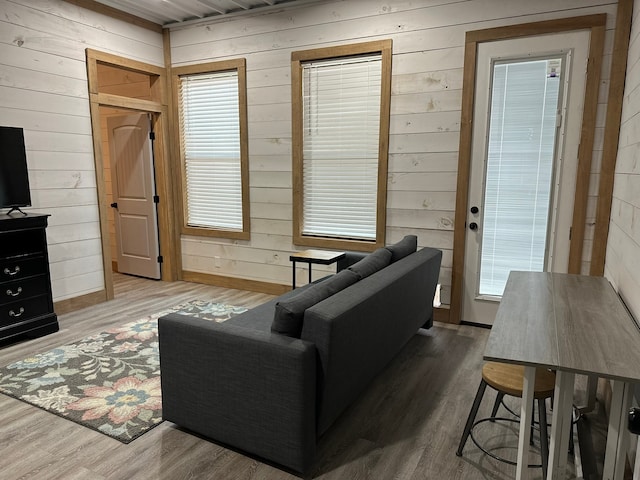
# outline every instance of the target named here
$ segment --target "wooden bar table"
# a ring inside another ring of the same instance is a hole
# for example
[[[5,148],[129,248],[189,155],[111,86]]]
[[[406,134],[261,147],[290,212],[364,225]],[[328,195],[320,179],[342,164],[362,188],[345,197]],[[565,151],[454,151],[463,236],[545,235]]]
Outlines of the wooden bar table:
[[[622,479],[628,440],[626,417],[630,402],[633,383],[640,382],[640,331],[613,288],[606,278],[545,272],[511,272],[485,349],[484,360],[525,365],[516,479],[528,479],[527,460],[533,404],[533,390],[536,366],[556,370],[556,379],[547,480],[565,478],[575,374],[593,375],[611,380],[613,391],[603,473],[603,478],[607,480]]]

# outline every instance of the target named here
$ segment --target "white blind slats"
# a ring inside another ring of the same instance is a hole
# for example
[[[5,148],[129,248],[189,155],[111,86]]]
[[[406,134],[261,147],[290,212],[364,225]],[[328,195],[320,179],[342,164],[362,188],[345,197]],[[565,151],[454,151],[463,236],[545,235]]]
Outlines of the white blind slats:
[[[240,127],[238,81],[237,72],[221,72],[217,73],[181,77],[179,102],[181,118],[181,136],[186,175],[187,219],[187,226],[236,230],[242,230],[242,183],[240,149]]]
[[[515,62],[495,65],[493,73],[492,98],[485,184],[484,208],[479,290],[480,295],[501,296],[510,270],[533,271],[544,271],[548,236],[548,228],[554,166],[554,153],[557,130],[556,126],[560,87],[560,77],[548,75],[549,62],[560,63],[560,59]]]
[[[382,59],[380,54],[361,57],[309,62],[302,65],[303,87],[303,234],[308,235],[366,240],[376,240],[377,188],[381,92]]]

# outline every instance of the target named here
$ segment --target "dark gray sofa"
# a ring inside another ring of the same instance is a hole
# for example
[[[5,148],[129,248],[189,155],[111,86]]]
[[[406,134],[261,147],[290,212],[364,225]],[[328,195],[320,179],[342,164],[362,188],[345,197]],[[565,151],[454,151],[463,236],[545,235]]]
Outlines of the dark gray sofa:
[[[297,289],[221,324],[177,314],[169,314],[159,319],[159,341],[164,418],[208,438],[302,473],[308,472],[314,460],[316,441],[421,327],[432,326],[432,304],[439,275],[442,251],[430,248],[423,248],[362,279],[305,310],[300,339],[271,332],[276,303],[291,299],[313,285]]]

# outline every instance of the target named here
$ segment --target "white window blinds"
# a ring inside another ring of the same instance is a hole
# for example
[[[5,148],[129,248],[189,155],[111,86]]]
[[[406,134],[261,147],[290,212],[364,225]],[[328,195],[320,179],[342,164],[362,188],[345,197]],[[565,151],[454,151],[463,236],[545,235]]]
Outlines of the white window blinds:
[[[545,271],[545,264],[557,128],[557,117],[560,94],[560,76],[561,58],[548,60],[518,61],[494,65],[489,137],[486,168],[481,266],[479,293],[483,295],[502,296],[510,270]]]
[[[377,187],[381,96],[381,54],[367,56],[308,62],[302,65],[303,113],[303,220],[302,234],[306,235],[367,240],[376,240]]]
[[[192,75],[180,77],[180,108],[181,136],[186,178],[186,225],[193,227],[239,230],[243,229],[239,99],[238,88],[238,74],[236,70],[216,73]]]

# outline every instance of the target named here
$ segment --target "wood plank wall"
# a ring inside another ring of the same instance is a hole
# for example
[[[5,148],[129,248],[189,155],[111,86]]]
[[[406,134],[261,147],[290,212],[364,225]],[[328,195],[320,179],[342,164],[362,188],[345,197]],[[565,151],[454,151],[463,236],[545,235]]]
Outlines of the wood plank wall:
[[[596,205],[597,186],[616,10],[616,0],[543,0],[532,2],[433,0],[410,2],[405,0],[373,1],[344,0],[323,2],[271,13],[173,29],[171,35],[173,66],[244,57],[247,61],[251,211],[251,241],[238,241],[182,236],[183,270],[279,283],[290,283],[289,252],[299,249],[292,244],[290,59],[291,51],[389,38],[393,40],[393,66],[387,218],[387,243],[393,243],[407,234],[418,234],[419,246],[431,246],[444,249],[441,277],[443,303],[448,304],[450,296],[453,234],[464,42],[466,31],[565,17],[607,13],[607,29],[587,218],[582,272],[588,273]],[[302,283],[305,274],[302,268],[298,274]],[[322,275],[323,268],[313,269]]]
[[[635,0],[634,4],[632,30],[630,40],[621,127],[619,141],[607,252],[606,257],[605,274],[614,285],[627,304],[636,319],[640,321],[640,152],[640,0]]]
[[[289,253],[297,248],[292,244],[291,199],[290,53],[294,50],[388,38],[394,41],[387,242],[393,243],[409,232],[418,234],[420,246],[435,246],[445,251],[441,280],[445,305],[449,300],[453,217],[460,110],[464,33],[469,30],[595,13],[607,13],[608,18],[596,141],[591,179],[583,271],[588,273],[605,108],[616,9],[614,0],[543,0],[536,2],[429,0],[417,3],[405,0],[371,1],[346,0],[325,2],[206,25],[196,25],[171,31],[172,59],[176,66],[237,57],[247,57],[248,79],[252,230],[250,241],[231,241],[184,237],[182,241],[184,269],[272,283],[290,283]],[[54,294],[56,302],[104,289],[100,252],[100,243],[84,49],[88,47],[156,65],[163,65],[162,35],[58,0],[0,0],[0,124],[25,127],[34,210],[53,214],[49,234]],[[617,248],[619,256],[630,248]],[[620,209],[616,196],[613,209]]]
[[[101,248],[85,59],[85,48],[91,48],[157,65],[163,66],[162,35],[59,0],[0,0],[0,125],[24,127],[33,205],[30,210],[51,214],[48,238],[54,301],[61,301],[104,290]]]

